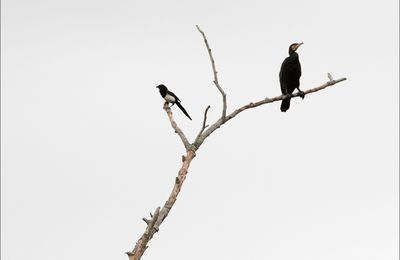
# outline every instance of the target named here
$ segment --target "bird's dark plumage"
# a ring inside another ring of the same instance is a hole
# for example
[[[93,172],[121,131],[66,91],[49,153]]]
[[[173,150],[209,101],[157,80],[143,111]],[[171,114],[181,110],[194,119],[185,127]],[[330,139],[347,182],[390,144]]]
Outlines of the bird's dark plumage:
[[[279,75],[280,82],[282,94],[286,95],[288,94],[292,94],[295,89],[298,89],[301,94],[302,98],[304,98],[304,94],[299,87],[300,83],[301,71],[301,66],[298,55],[296,51],[298,47],[304,43],[295,43],[290,45],[289,50],[289,56],[283,61]],[[287,99],[282,100],[281,106],[280,108],[282,112],[286,112],[290,106],[290,98],[285,98]]]
[[[172,105],[176,104],[185,115],[191,120],[192,120],[191,118],[183,106],[181,105],[180,100],[173,92],[169,91],[165,85],[162,84],[156,87],[157,89],[158,87],[161,96],[163,97],[165,101],[172,104]]]

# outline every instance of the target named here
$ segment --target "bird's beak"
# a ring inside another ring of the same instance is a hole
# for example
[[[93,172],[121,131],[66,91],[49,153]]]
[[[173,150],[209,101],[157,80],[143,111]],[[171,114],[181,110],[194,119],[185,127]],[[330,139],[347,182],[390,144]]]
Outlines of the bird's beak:
[[[305,44],[302,42],[300,43],[296,46],[296,51],[301,45]]]

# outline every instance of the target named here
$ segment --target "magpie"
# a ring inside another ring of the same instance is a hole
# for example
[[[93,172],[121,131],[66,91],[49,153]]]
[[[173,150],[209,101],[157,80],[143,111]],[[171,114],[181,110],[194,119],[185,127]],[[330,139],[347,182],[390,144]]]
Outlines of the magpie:
[[[292,43],[289,48],[289,56],[283,61],[279,75],[281,90],[282,94],[285,95],[292,94],[296,88],[298,90],[300,95],[304,100],[304,93],[300,89],[301,65],[299,60],[299,56],[296,51],[303,43]],[[280,108],[282,112],[286,112],[290,106],[290,97],[282,100],[281,106]]]
[[[161,84],[156,87],[157,89],[158,87],[161,96],[163,97],[166,102],[171,103],[172,103],[171,107],[175,104],[179,107],[182,112],[191,120],[192,120],[191,118],[180,102],[181,102],[179,98],[172,92],[168,90],[166,86],[162,84]]]

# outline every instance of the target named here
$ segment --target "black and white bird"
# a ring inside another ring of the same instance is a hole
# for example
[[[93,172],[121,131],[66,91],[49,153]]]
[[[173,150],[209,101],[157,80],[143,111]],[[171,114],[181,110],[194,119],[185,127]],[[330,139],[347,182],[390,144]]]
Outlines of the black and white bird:
[[[282,94],[285,95],[292,94],[296,88],[298,89],[300,96],[304,99],[304,93],[300,89],[301,65],[299,59],[299,57],[296,51],[303,43],[292,43],[289,48],[289,56],[283,61],[279,75],[281,90]],[[280,108],[282,112],[286,112],[290,106],[290,97],[283,99]]]
[[[165,85],[161,84],[162,85],[159,85],[155,88],[158,88],[161,96],[163,97],[165,101],[172,104],[172,106],[175,104],[179,107],[182,112],[191,120],[192,120],[191,118],[183,106],[181,105],[180,100],[173,92],[169,91]]]

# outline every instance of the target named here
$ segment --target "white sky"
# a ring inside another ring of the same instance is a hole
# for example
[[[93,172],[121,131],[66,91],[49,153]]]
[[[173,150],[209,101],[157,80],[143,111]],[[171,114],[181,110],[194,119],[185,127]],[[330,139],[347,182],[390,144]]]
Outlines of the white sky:
[[[293,100],[289,112],[281,113],[276,103],[245,112],[214,133],[197,153],[178,201],[145,253],[144,260],[265,259],[343,260],[348,259],[398,259],[399,123],[399,1],[364,1],[346,0],[324,1],[207,1],[107,1],[101,0],[41,1],[3,0],[1,6],[2,23],[1,82],[1,142],[1,258],[7,260],[126,259],[125,251],[131,250],[146,226],[141,218],[165,202],[172,187],[184,149],[162,109],[163,102],[154,86],[163,83],[178,95],[194,120],[190,121],[174,106],[175,119],[192,141],[200,128],[204,108],[211,104],[210,121],[220,116],[221,98],[213,84],[208,55],[194,24],[199,24],[208,36],[216,61],[221,83],[228,95],[228,112],[248,102],[280,94],[278,72],[290,44],[301,41],[305,43],[299,50],[303,71],[300,87],[304,90],[327,82],[327,71],[336,78],[348,77],[347,81],[305,98]]]

